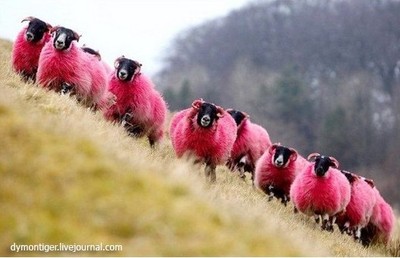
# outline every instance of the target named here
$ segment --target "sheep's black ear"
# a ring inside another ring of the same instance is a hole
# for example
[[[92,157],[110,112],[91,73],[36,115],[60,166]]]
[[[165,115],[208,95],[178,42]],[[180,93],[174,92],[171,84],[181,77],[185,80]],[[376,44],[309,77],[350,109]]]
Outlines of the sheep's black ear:
[[[198,110],[204,102],[202,98],[196,100],[194,100],[192,104],[192,106],[193,108]]]
[[[335,168],[339,168],[339,162],[333,157],[329,157],[330,161],[330,166],[331,166]]]
[[[268,148],[268,150],[270,154],[274,153],[276,149],[280,144],[281,143],[276,143],[272,145]]]
[[[118,60],[115,60],[114,64],[114,68],[117,69],[119,65],[119,62],[120,58],[116,59]]]
[[[222,107],[218,106],[216,106],[217,110],[217,118],[222,118],[224,115],[224,109]]]
[[[371,179],[363,178],[364,181],[368,183],[366,184],[369,184],[373,189],[375,186],[374,181]]]
[[[288,148],[291,154],[290,156],[290,160],[294,162],[295,161],[297,160],[298,156],[298,154],[296,150],[292,148]]]
[[[48,23],[46,23],[46,30],[47,32],[52,30],[52,25],[51,25]]]
[[[307,160],[311,161],[315,161],[315,158],[320,156],[320,154],[318,153],[312,153],[308,155]]]
[[[52,27],[50,30],[50,34],[52,34],[56,32],[60,27],[58,26],[54,26],[56,27]]]
[[[79,40],[81,36],[82,35],[80,35],[76,33],[74,33],[74,38],[78,43],[79,41]]]
[[[29,22],[35,19],[35,17],[31,16],[29,16],[25,18],[20,22],[22,23],[26,21],[30,21]]]

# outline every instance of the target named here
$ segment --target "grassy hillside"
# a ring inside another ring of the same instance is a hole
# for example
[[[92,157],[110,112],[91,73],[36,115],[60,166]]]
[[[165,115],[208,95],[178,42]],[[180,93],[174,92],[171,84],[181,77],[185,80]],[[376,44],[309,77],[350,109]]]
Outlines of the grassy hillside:
[[[399,248],[394,245],[389,249],[381,246],[366,248],[352,241],[350,237],[337,233],[321,232],[311,219],[292,212],[293,206],[284,207],[277,202],[267,202],[264,196],[223,168],[217,170],[217,184],[211,186],[206,184],[202,172],[204,167],[194,167],[190,162],[175,159],[168,137],[155,151],[150,149],[145,139],[136,140],[127,136],[122,128],[105,122],[100,114],[95,114],[80,106],[71,98],[42,90],[35,85],[22,83],[18,76],[13,73],[10,66],[11,43],[0,40],[0,256],[20,255],[52,255],[172,256],[391,256]],[[123,251],[110,253],[101,252],[71,253],[14,253],[9,250],[11,244],[60,244],[118,244],[123,246]]]

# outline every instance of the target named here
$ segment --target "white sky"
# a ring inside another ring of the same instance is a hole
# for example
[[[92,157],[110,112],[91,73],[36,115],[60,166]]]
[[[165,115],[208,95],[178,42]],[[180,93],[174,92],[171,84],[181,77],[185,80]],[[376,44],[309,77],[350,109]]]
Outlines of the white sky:
[[[164,53],[170,45],[172,40],[180,31],[208,20],[226,15],[232,10],[246,5],[250,0],[133,0],[32,0],[0,0],[0,37],[14,41],[17,34],[26,24],[22,24],[21,20],[28,16],[33,16],[45,21],[54,26],[59,25],[70,28],[81,34],[80,45],[84,44],[99,51],[105,61],[111,65],[117,57],[124,55],[129,58],[135,59],[143,64],[143,71],[152,77],[161,67],[161,60]]]

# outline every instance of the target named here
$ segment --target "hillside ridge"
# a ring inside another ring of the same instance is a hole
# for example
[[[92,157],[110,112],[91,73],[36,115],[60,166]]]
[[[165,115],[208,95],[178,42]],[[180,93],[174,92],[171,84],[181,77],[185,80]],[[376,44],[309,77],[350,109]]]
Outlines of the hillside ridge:
[[[101,115],[79,106],[72,98],[44,90],[33,84],[24,84],[12,70],[10,64],[11,42],[0,40],[0,163],[0,210],[0,254],[4,256],[25,255],[75,255],[68,252],[35,252],[15,253],[10,250],[11,244],[60,244],[118,244],[124,246],[122,251],[109,253],[114,256],[327,256],[391,256],[390,250],[380,246],[365,248],[338,232],[330,233],[321,231],[310,219],[292,212],[291,204],[286,207],[277,202],[267,202],[265,196],[222,166],[217,169],[217,184],[207,185],[203,175],[203,168],[192,165],[190,161],[176,159],[167,136],[155,150],[150,149],[146,139],[134,139],[127,136],[123,128],[106,122]],[[107,255],[107,253],[82,252],[78,255]]]

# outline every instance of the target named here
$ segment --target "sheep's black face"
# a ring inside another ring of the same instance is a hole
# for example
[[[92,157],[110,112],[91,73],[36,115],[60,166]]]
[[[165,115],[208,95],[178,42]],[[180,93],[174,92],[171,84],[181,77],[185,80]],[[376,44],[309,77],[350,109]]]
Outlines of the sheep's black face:
[[[238,127],[246,117],[246,115],[239,111],[233,110],[228,110],[227,112],[233,117],[237,125]]]
[[[72,41],[76,40],[78,41],[79,40],[79,36],[72,30],[67,28],[61,27],[59,27],[55,32],[54,40],[53,41],[53,45],[55,49],[62,51],[70,48]]]
[[[355,174],[352,173],[347,171],[341,170],[341,173],[344,174],[350,183],[353,183],[356,179],[357,178]]]
[[[47,24],[43,21],[39,19],[35,18],[34,19],[30,21],[27,29],[25,35],[27,41],[30,42],[35,43],[40,41],[43,37],[45,33],[49,31],[49,28]]]
[[[116,74],[117,78],[122,81],[129,81],[133,78],[135,74],[139,73],[140,71],[141,64],[133,60],[127,58],[121,57],[115,62]]]
[[[275,150],[275,153],[273,157],[273,164],[277,167],[283,167],[287,166],[289,160],[291,155],[293,154],[293,151],[286,147],[282,146],[277,146]]]
[[[216,121],[218,118],[217,112],[218,114],[217,107],[214,105],[206,102],[202,104],[198,111],[197,120],[197,124],[200,126],[204,128],[207,128],[211,127],[215,120]]]
[[[327,172],[330,166],[335,167],[335,164],[329,157],[325,156],[319,156],[315,158],[315,162],[314,169],[316,175],[320,177],[323,177]]]

